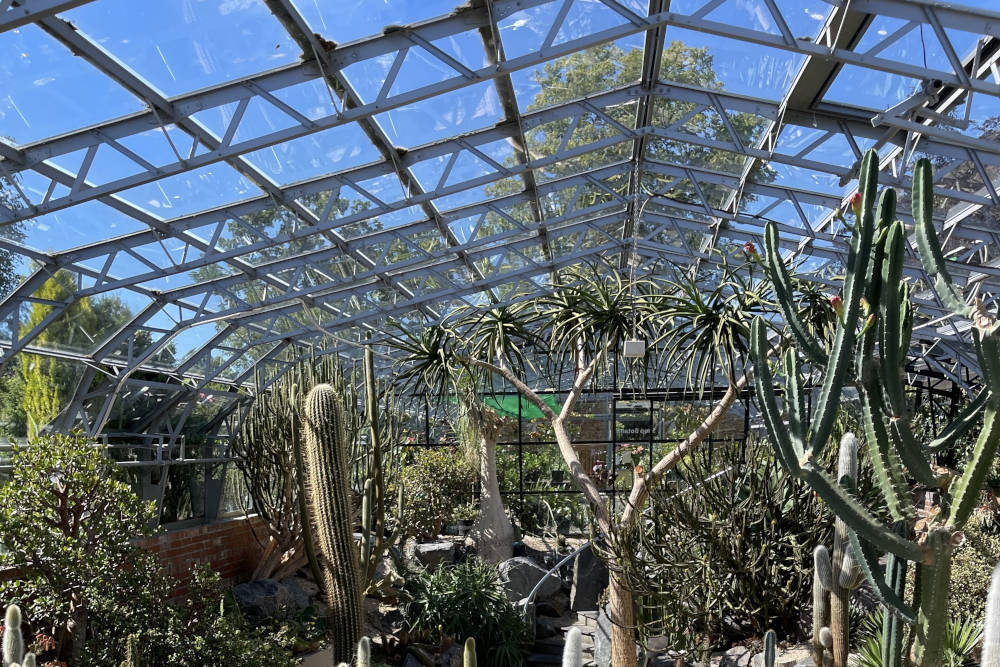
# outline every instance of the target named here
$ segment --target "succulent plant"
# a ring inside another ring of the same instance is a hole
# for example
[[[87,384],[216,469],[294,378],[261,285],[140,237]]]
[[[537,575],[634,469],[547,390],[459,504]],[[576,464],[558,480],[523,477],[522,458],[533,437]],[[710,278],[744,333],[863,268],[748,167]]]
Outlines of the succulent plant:
[[[910,427],[910,412],[902,379],[911,339],[914,312],[902,274],[908,243],[903,223],[896,219],[896,195],[892,189],[883,189],[876,208],[878,154],[871,149],[862,161],[849,254],[835,333],[828,351],[810,334],[798,315],[793,283],[781,255],[776,225],[767,223],[765,264],[792,344],[780,355],[784,385],[784,412],[777,403],[764,320],[757,318],[752,325],[751,350],[756,376],[755,389],[769,435],[786,470],[809,485],[827,503],[844,526],[852,554],[891,614],[898,618],[886,634],[886,665],[899,665],[899,621],[915,623],[913,661],[921,667],[938,667],[942,662],[952,546],[973,510],[1000,443],[1000,332],[995,318],[987,314],[980,303],[968,305],[951,279],[932,223],[933,187],[930,162],[923,158],[916,163],[912,193],[912,212],[920,261],[942,302],[956,315],[970,320],[984,388],[938,437],[921,441]],[[893,523],[882,522],[857,499],[852,475],[834,479],[819,462],[829,442],[844,387],[849,383],[856,385],[861,401],[864,434],[882,504]],[[959,478],[953,481],[934,470],[930,456],[949,447],[983,417],[983,427]],[[908,479],[926,488],[940,489],[945,497],[936,521],[919,535],[913,535],[916,512],[911,502]],[[823,378],[811,420],[806,416],[802,366],[803,360]],[[921,584],[915,610],[902,599],[902,583],[905,579],[905,561],[916,563]],[[884,570],[879,563],[880,551],[892,556]]]
[[[304,439],[303,459],[305,464],[307,497],[312,527],[315,533],[319,562],[324,577],[335,663],[352,659],[355,645],[361,637],[363,628],[363,589],[358,557],[354,541],[349,472],[349,451],[342,432],[341,405],[333,386],[322,384],[311,389],[306,399],[304,409]]]
[[[582,635],[581,630],[577,627],[573,627],[567,632],[562,659],[562,667],[582,667],[583,663],[582,650]]]
[[[16,605],[9,605],[6,610],[3,632],[2,645],[2,657],[0,663],[3,667],[35,667],[36,663],[35,653],[25,653],[25,647],[21,630],[22,618],[20,608]]]

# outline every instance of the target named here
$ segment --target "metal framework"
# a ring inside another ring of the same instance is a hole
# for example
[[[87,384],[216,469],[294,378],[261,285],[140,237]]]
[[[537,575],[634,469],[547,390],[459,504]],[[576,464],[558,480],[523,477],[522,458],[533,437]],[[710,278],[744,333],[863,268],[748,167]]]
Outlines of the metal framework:
[[[787,0],[472,0],[436,18],[385,25],[380,33],[341,44],[300,0],[213,0],[215,29],[251,23],[297,56],[281,65],[168,96],[130,49],[100,33],[99,11],[146,12],[115,0],[0,0],[0,51],[31,60],[34,50],[83,63],[92,81],[134,101],[125,115],[17,141],[32,119],[23,115],[15,97],[38,95],[34,106],[81,93],[64,78],[53,81],[0,64],[10,95],[0,102],[0,178],[10,195],[0,200],[0,226],[23,230],[0,239],[25,277],[0,303],[0,363],[28,353],[70,361],[79,369],[76,395],[52,426],[101,433],[153,388],[157,403],[114,429],[175,440],[208,396],[216,402],[204,430],[231,434],[240,403],[237,389],[258,373],[269,382],[306,354],[351,354],[366,332],[378,338],[390,318],[409,326],[435,320],[461,305],[479,306],[546,289],[547,277],[580,261],[636,247],[645,271],[667,260],[683,264],[716,261],[711,249],[760,240],[764,220],[778,221],[785,246],[818,281],[828,282],[846,260],[844,236],[833,214],[852,190],[862,151],[874,146],[881,154],[882,181],[905,191],[917,155],[935,160],[939,218],[955,278],[990,301],[1000,292],[1000,129],[1000,14],[986,8],[917,0],[817,0],[814,7]],[[639,72],[538,106],[538,81],[580,55],[609,44],[641,52]],[[950,320],[934,293],[919,291],[921,352],[928,366],[960,387],[975,366],[965,331]],[[63,340],[81,305],[112,297],[127,306],[128,316]],[[716,64],[708,80],[688,76],[669,59],[676,41],[705,50]],[[44,288],[55,275],[73,288],[71,297],[53,299]],[[396,130],[407,114],[420,114],[435,126]],[[911,251],[905,274],[926,286],[919,262]],[[632,224],[641,191],[655,193],[634,228]],[[150,41],[169,71],[171,65],[153,36],[139,33],[133,39]],[[180,202],[178,215],[163,215],[156,201]],[[161,28],[183,41],[186,22]],[[81,219],[89,223],[84,235],[68,233]],[[346,1],[325,3],[334,15]],[[486,119],[463,125],[462,114]],[[397,3],[404,20],[412,3]],[[254,52],[271,46],[247,42]]]

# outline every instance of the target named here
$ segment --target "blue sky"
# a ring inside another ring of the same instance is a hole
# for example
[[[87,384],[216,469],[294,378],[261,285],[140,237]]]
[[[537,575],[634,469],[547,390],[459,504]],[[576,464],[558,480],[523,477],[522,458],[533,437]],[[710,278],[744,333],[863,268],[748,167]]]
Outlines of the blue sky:
[[[165,96],[172,97],[298,62],[298,48],[260,0],[97,0],[60,15]],[[0,35],[0,135],[21,145],[146,109],[143,102],[32,24]],[[481,83],[376,115],[375,119],[393,144],[406,149],[497,124],[504,116],[493,84]],[[359,126],[350,123],[247,154],[246,159],[279,186],[382,160]],[[801,67],[803,56],[671,26],[666,38],[709,49],[717,77],[727,92],[779,101]],[[381,33],[384,27],[426,20],[452,12],[457,0],[292,0],[314,31],[340,44]],[[260,190],[226,163],[217,163],[122,192],[120,198],[164,220],[261,195]],[[104,204],[94,201],[36,218],[27,225],[27,244],[40,250],[56,252],[146,228],[143,224]],[[830,88],[827,100],[880,110],[912,94],[917,82],[903,77],[846,67]],[[881,51],[876,45],[904,22],[878,17],[857,50],[877,49],[879,57],[948,70],[945,52],[930,30],[909,33]],[[536,50],[549,33],[562,2],[555,1],[501,18],[498,29],[509,61]],[[171,126],[122,139],[122,145],[155,166],[168,164],[190,148],[191,137]],[[622,24],[626,19],[595,0],[574,0],[553,45]],[[455,76],[455,72],[416,46],[410,50],[389,93],[394,94]],[[763,0],[729,0],[706,14],[704,19],[779,34]],[[322,81],[314,80],[274,92],[276,97],[310,119],[333,114],[337,104]],[[255,99],[247,110],[234,141],[245,140],[298,124],[277,106]],[[795,36],[815,38],[830,8],[820,0],[776,0]],[[394,60],[391,55],[352,64],[343,72],[365,102],[375,99]],[[478,33],[472,30],[437,41],[433,45],[473,71],[487,65]],[[94,183],[110,182],[143,169],[120,153],[101,148],[88,177]],[[776,166],[779,183],[846,196],[852,188],[808,171]],[[525,68],[512,75],[519,108],[526,109],[538,94],[537,69]],[[849,144],[837,137],[814,149],[809,158],[844,165],[854,162]],[[194,119],[220,137],[236,110],[232,104],[198,111]],[[426,190],[437,185],[448,157],[417,163],[412,172]],[[492,166],[465,156],[453,168],[447,183],[492,172]],[[19,182],[32,204],[42,201],[48,187],[48,180],[28,171]],[[778,150],[791,151],[810,142],[808,128],[792,127],[780,136]],[[973,119],[1000,114],[1000,99],[981,95],[973,97]],[[382,218],[387,227],[422,219],[422,211],[411,207]],[[480,187],[442,199],[444,209],[485,198]],[[973,47],[978,36],[949,30],[949,37],[962,58]],[[154,263],[175,261],[178,242],[167,242],[167,247],[146,249]],[[708,0],[673,0],[671,12],[696,15]],[[403,196],[397,178],[369,184],[390,199]],[[85,156],[82,151],[50,160],[58,168],[75,171]],[[139,261],[123,257],[112,271],[123,275],[148,270]],[[506,141],[482,148],[498,163],[513,155]],[[618,40],[622,50],[643,48],[642,34]],[[622,5],[643,16],[646,0],[620,0]],[[191,276],[179,276],[162,290],[192,281]],[[964,3],[992,9],[992,0]],[[769,215],[793,215],[778,206]],[[68,191],[60,185],[51,195],[57,198]]]

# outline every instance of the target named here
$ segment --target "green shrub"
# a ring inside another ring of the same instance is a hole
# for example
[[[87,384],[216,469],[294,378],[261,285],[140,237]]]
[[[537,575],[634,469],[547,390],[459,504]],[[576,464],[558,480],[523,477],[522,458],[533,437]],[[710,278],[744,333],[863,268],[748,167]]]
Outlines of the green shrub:
[[[953,556],[949,608],[951,618],[965,617],[979,621],[983,621],[985,610],[985,602],[989,587],[993,569],[1000,558],[1000,535],[993,530],[970,526],[966,529],[966,542],[956,549]]]
[[[205,665],[239,665],[247,667],[278,667],[295,665],[289,649],[295,638],[284,634],[266,635],[246,623],[217,573],[207,566],[199,565],[192,570],[188,596],[183,604],[162,605],[159,612],[152,610],[152,618],[139,619],[136,627],[127,628],[133,639],[133,648],[138,654],[140,665],[153,666],[201,667]],[[88,663],[95,665],[118,665],[112,655]],[[106,628],[108,634],[121,633],[125,628]]]
[[[812,552],[816,545],[828,541],[833,526],[827,510],[807,486],[784,475],[766,442],[751,439],[745,444],[719,444],[699,450],[677,470],[681,479],[668,480],[652,494],[647,520],[619,537],[620,547],[611,555],[621,567],[640,604],[640,628],[644,637],[665,635],[675,648],[702,651],[726,647],[739,640],[760,635],[772,628],[782,636],[797,636],[801,611],[812,595]]]
[[[526,653],[527,629],[519,612],[508,599],[501,586],[495,565],[476,560],[468,560],[455,566],[443,567],[410,580],[405,587],[412,598],[403,608],[404,617],[413,630],[435,633],[440,632],[459,641],[472,636],[475,640],[479,659],[490,667],[514,667],[522,664]]]
[[[399,482],[403,485],[405,501],[403,505],[403,523],[406,534],[422,537],[434,537],[441,533],[443,525],[455,519],[455,512],[464,504],[470,501],[472,488],[477,476],[462,452],[453,447],[418,448],[412,454],[412,460],[404,464],[399,474]]]
[[[34,647],[41,661],[63,661],[73,666],[118,667],[125,656],[128,641],[147,667],[172,665],[198,667],[209,664],[237,664],[252,667],[292,665],[284,638],[265,636],[244,624],[234,605],[224,605],[225,589],[217,575],[205,567],[193,571],[188,601],[180,606],[168,603],[173,582],[163,574],[157,556],[133,544],[134,537],[148,535],[154,514],[152,504],[141,501],[121,478],[120,471],[95,444],[76,436],[41,437],[13,451],[11,479],[0,489],[0,543],[7,549],[0,554],[0,565],[18,568],[18,580],[0,582],[0,600],[21,606],[36,637]]]
[[[32,440],[27,446],[13,449],[11,478],[0,490],[0,542],[7,550],[0,554],[0,566],[16,568],[21,574],[17,580],[0,583],[0,600],[20,605],[28,618],[54,636],[54,657],[70,663],[81,655],[91,624],[117,616],[127,617],[136,613],[151,588],[158,569],[155,559],[130,541],[138,535],[148,535],[154,515],[152,504],[141,501],[120,477],[119,471],[97,445],[77,436],[51,436]]]

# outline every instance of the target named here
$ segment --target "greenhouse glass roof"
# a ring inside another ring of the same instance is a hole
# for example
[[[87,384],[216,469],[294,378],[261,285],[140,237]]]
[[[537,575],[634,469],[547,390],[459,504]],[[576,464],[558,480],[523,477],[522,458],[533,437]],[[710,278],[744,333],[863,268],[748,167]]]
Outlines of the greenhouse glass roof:
[[[944,4],[919,0],[478,0],[459,5],[442,0],[0,0],[0,247],[9,293],[0,304],[0,358],[61,359],[74,369],[75,397],[58,419],[64,428],[80,422],[96,432],[125,404],[157,394],[156,406],[127,429],[176,429],[211,388],[218,423],[236,403],[234,392],[217,388],[280,375],[294,359],[320,351],[355,353],[354,343],[392,318],[406,325],[437,320],[458,306],[496,303],[545,288],[551,274],[590,257],[614,255],[634,246],[644,262],[714,262],[711,250],[759,242],[765,220],[778,222],[786,248],[818,282],[831,281],[846,261],[845,231],[833,214],[854,190],[861,154],[874,146],[881,156],[882,182],[907,191],[915,159],[928,155],[936,166],[937,217],[956,280],[990,300],[1000,292],[1000,142],[1000,15],[989,1]],[[963,331],[948,319],[932,291],[918,290],[928,365],[956,380],[975,363]],[[912,251],[906,272],[921,285],[922,271]]]

